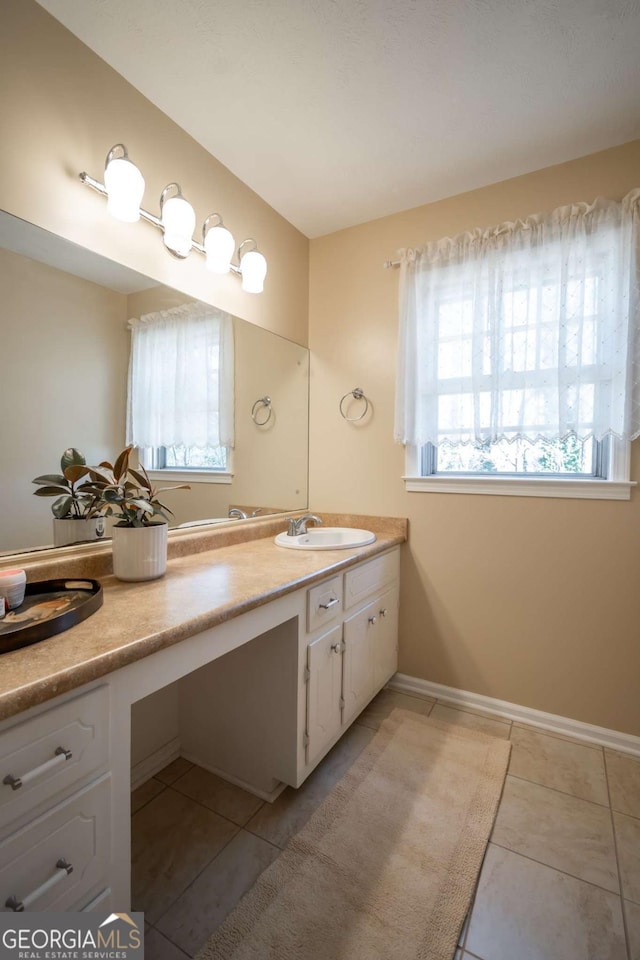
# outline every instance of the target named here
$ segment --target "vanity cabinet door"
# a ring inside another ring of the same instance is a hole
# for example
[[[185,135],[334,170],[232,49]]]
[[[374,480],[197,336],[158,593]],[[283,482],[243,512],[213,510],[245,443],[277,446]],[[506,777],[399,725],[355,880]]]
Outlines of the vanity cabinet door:
[[[374,686],[377,690],[384,685],[397,670],[398,652],[398,621],[399,593],[398,588],[394,587],[383,594],[375,602],[377,622],[372,632],[373,646],[373,654]]]
[[[343,630],[344,643],[343,664],[343,694],[344,702],[343,725],[347,725],[364,707],[371,697],[374,690],[373,661],[372,652],[378,617],[378,605],[374,600],[353,616],[344,621]]]
[[[342,649],[342,627],[339,625],[307,646],[308,685],[307,700],[307,762],[312,763],[316,757],[337,734],[341,726]]]

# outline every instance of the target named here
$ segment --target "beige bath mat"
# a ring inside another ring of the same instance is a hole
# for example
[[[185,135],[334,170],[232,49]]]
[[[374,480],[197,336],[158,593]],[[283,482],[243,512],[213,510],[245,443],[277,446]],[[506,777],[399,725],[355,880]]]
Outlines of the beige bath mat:
[[[365,750],[311,818],[218,929],[198,955],[198,960],[451,960],[472,896],[501,795],[509,756],[509,742],[402,710],[394,710]]]

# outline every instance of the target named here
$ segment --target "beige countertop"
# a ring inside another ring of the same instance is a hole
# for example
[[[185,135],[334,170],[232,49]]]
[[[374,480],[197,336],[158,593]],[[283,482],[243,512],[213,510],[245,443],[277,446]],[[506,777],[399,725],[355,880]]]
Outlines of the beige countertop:
[[[0,721],[58,696],[290,592],[313,583],[407,540],[407,520],[396,518],[325,516],[325,524],[364,527],[377,533],[375,543],[356,549],[312,551],[290,550],[275,546],[272,535],[283,527],[263,522],[245,527],[247,538],[259,537],[236,543],[240,531],[190,538],[191,549],[199,551],[170,556],[166,576],[147,583],[122,583],[110,575],[100,577],[104,590],[104,605],[85,621],[63,633],[40,642],[0,656]],[[89,568],[82,575],[76,564],[67,571],[59,560],[60,569],[52,570],[50,560],[40,572],[35,564],[29,571],[29,580],[55,576],[96,576]]]

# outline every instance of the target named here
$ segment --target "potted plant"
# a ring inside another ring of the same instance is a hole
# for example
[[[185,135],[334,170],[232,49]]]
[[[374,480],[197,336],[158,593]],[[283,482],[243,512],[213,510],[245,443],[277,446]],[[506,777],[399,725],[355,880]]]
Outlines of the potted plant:
[[[89,467],[90,491],[98,497],[100,511],[106,516],[111,516],[117,521],[112,528],[113,569],[115,577],[127,581],[138,581],[156,579],[166,572],[168,515],[173,512],[158,499],[159,495],[170,490],[191,488],[185,484],[155,489],[143,465],[135,468],[129,464],[133,446],[128,446],[120,454],[113,465],[105,460],[97,467]]]
[[[35,496],[56,498],[51,507],[54,518],[53,525],[54,546],[58,547],[80,542],[97,540],[103,538],[105,531],[105,520],[100,511],[100,498],[93,490],[89,475],[89,468],[82,453],[72,446],[63,452],[60,463],[60,473],[40,476],[31,481],[39,487],[34,492]]]

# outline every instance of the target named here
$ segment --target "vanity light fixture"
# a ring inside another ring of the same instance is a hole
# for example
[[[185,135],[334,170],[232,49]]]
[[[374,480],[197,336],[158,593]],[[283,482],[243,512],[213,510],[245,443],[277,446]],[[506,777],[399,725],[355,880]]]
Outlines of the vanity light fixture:
[[[107,194],[107,209],[113,217],[124,222],[137,222],[140,218],[140,207],[145,185],[144,179],[139,169],[129,159],[126,147],[122,144],[117,144],[108,152],[105,162],[104,184]]]
[[[194,209],[183,196],[179,183],[172,182],[163,189],[160,198],[160,210],[164,244],[170,252],[180,259],[186,259],[192,247],[192,240],[196,222],[196,215]]]
[[[206,257],[206,265],[208,269],[217,274],[223,275],[230,271],[232,258],[235,248],[235,241],[233,235],[224,225],[222,218],[217,212],[207,217],[203,225],[203,241]]]
[[[247,292],[254,293],[259,293],[263,292],[264,286],[264,281],[267,270],[267,263],[265,257],[258,251],[256,241],[252,238],[243,241],[238,250],[238,254],[240,261],[240,269],[242,276],[242,289]],[[254,244],[251,248],[243,253],[243,248],[248,244]]]
[[[83,171],[79,175],[81,181],[107,198],[107,209],[115,218],[125,222],[134,222],[141,218],[162,231],[164,244],[172,255],[184,260],[193,248],[205,256],[207,268],[217,274],[232,273],[242,278],[242,290],[257,294],[263,291],[267,265],[265,257],[258,251],[255,239],[243,240],[238,249],[238,263],[231,262],[236,242],[218,213],[210,214],[203,223],[201,244],[192,238],[197,221],[195,211],[184,197],[179,183],[172,182],[163,189],[160,199],[160,217],[156,216],[140,206],[144,192],[145,182],[141,172],[129,158],[126,146],[120,143],[110,149],[105,164],[104,185]]]

